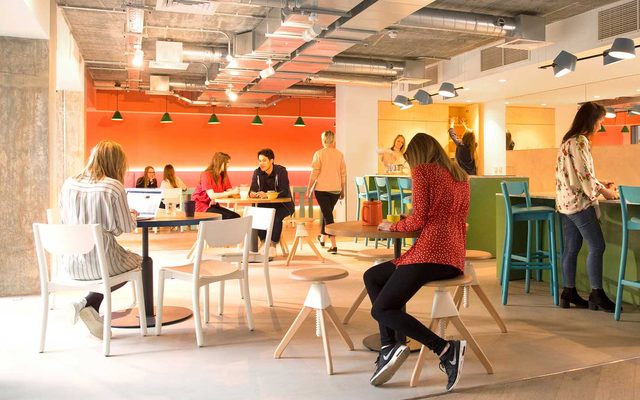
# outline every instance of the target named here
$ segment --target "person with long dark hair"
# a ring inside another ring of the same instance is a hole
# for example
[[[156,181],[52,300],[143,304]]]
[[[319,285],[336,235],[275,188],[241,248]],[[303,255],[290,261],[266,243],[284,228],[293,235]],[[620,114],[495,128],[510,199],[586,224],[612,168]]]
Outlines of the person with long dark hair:
[[[381,340],[381,349],[376,362],[376,369],[369,382],[376,387],[390,380],[409,354],[409,348],[398,340],[398,336],[408,336],[422,343],[439,357],[442,370],[447,374],[448,380],[446,387],[448,391],[452,390],[459,380],[466,347],[466,341],[455,340],[445,341],[404,310],[406,303],[428,282],[453,278],[463,273],[465,258],[466,222],[469,206],[470,192],[467,174],[454,162],[450,161],[441,145],[431,136],[424,133],[417,133],[410,142],[405,153],[405,157],[410,167],[413,181],[413,214],[396,223],[382,222],[379,226],[380,230],[408,232],[422,231],[414,245],[399,258],[372,267],[364,273],[364,282],[372,304],[371,315],[378,321]]]
[[[404,136],[399,133],[394,139],[393,144],[390,148],[386,149],[380,150],[381,155],[380,160],[388,171],[394,166],[399,166],[404,165],[406,161],[403,155],[405,148],[405,144],[406,140]]]
[[[564,246],[562,259],[563,279],[563,290],[559,304],[563,308],[569,308],[571,303],[580,308],[601,309],[608,312],[614,312],[615,304],[606,295],[602,286],[603,256],[605,248],[605,243],[599,220],[600,212],[597,198],[600,194],[606,199],[618,199],[617,190],[613,182],[596,179],[590,144],[590,138],[600,127],[605,117],[606,111],[604,107],[596,103],[586,102],[579,109],[568,132],[564,136],[558,152],[555,170],[556,190],[556,208],[560,215],[564,238]],[[588,301],[579,296],[575,286],[578,253],[582,246],[583,240],[588,244],[587,271],[592,289]]]
[[[223,219],[241,218],[239,214],[233,211],[219,205],[214,199],[229,197],[240,193],[238,188],[233,189],[230,182],[227,171],[227,167],[230,160],[230,156],[222,152],[216,152],[207,168],[201,173],[199,182],[191,198],[196,202],[196,211],[201,212],[208,212],[221,214]]]
[[[147,166],[144,170],[143,176],[137,179],[136,184],[136,188],[157,188],[157,180],[155,176],[155,171],[153,166]]]
[[[454,130],[454,121],[451,120],[448,132],[450,137],[454,142],[456,146],[455,158],[460,167],[469,175],[477,175],[476,156],[477,143],[473,131],[466,126],[463,121],[465,132],[460,140]]]
[[[183,180],[175,174],[175,170],[172,164],[166,164],[163,171],[163,180],[160,187],[164,189],[179,188],[183,190],[187,190],[187,187]]]

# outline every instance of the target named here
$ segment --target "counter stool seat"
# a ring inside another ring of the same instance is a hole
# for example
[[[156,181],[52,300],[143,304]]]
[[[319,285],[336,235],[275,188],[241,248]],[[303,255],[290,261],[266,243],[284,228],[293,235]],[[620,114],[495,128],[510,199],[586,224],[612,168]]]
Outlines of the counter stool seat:
[[[472,335],[461,320],[454,300],[447,288],[471,285],[474,279],[472,275],[464,274],[451,279],[428,282],[423,286],[436,288],[432,307],[431,320],[429,327],[433,331],[437,325],[439,328],[437,333],[444,338],[446,323],[451,322],[466,341],[471,349],[479,359],[485,368],[488,374],[493,374],[493,367],[484,353]],[[427,352],[431,351],[423,345],[415,365],[410,382],[410,386],[414,387],[417,383],[426,359]]]
[[[342,279],[348,276],[348,271],[338,268],[306,268],[292,271],[289,275],[290,279],[295,280],[312,282],[303,306],[298,315],[277,347],[274,353],[274,358],[280,358],[283,352],[304,321],[313,309],[316,311],[316,336],[322,337],[327,371],[329,375],[333,375],[333,368],[329,343],[326,330],[325,314],[332,323],[350,350],[354,350],[353,343],[349,336],[340,323],[337,314],[331,304],[331,300],[328,291],[324,282],[334,280]]]
[[[295,255],[297,250],[298,246],[302,246],[303,241],[307,243],[316,255],[321,263],[325,261],[323,257],[309,236],[308,232],[305,225],[306,223],[310,223],[314,221],[314,218],[292,218],[291,221],[296,223],[296,230],[295,237],[294,241],[288,253],[287,260],[285,265],[288,266]]]
[[[622,238],[620,260],[618,281],[617,283],[616,302],[614,318],[617,322],[620,318],[622,310],[622,301],[624,286],[640,289],[640,281],[637,277],[633,279],[626,278],[626,268],[628,253],[629,231],[640,231],[640,218],[632,216],[628,209],[628,204],[640,205],[640,187],[636,186],[619,186],[622,226]]]

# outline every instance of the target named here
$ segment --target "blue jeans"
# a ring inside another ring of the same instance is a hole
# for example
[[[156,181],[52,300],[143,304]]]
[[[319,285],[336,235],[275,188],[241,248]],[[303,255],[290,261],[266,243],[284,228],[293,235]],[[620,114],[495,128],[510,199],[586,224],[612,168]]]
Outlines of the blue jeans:
[[[575,287],[575,282],[577,263],[577,256],[582,246],[583,238],[587,243],[588,248],[587,267],[587,272],[591,285],[592,289],[602,288],[603,255],[605,248],[605,243],[599,221],[594,207],[590,207],[582,211],[570,215],[560,214],[562,224],[564,239],[564,248],[562,261],[563,273],[563,286],[570,288]]]

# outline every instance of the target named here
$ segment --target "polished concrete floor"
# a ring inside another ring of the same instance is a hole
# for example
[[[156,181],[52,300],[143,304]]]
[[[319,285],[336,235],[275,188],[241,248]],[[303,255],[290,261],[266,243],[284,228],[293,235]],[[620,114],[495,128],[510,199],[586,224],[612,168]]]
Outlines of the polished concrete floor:
[[[237,284],[227,283],[224,316],[217,316],[217,288],[212,289],[211,321],[205,328],[205,348],[196,347],[193,319],[164,328],[161,336],[140,337],[138,330],[114,329],[110,358],[102,357],[101,342],[91,336],[81,322],[72,326],[70,302],[82,294],[72,293],[58,296],[55,309],[51,311],[45,354],[37,353],[39,326],[39,301],[38,296],[0,299],[0,313],[3,317],[0,341],[0,399],[137,398],[295,399],[413,399],[438,396],[444,393],[446,377],[438,368],[436,356],[430,355],[417,388],[407,386],[416,356],[412,355],[390,382],[376,389],[368,384],[376,355],[362,347],[361,340],[377,328],[369,313],[370,305],[366,299],[346,328],[355,345],[355,351],[348,351],[332,325],[328,327],[335,374],[329,377],[326,372],[321,339],[315,336],[315,322],[311,315],[284,353],[282,359],[273,359],[273,352],[302,305],[308,284],[287,279],[292,269],[319,265],[307,245],[288,268],[281,256],[270,264],[275,306],[267,307],[262,268],[250,267],[250,283],[255,329],[248,331]],[[509,332],[502,334],[474,295],[470,296],[470,307],[461,311],[462,318],[492,362],[495,373],[489,376],[473,353],[468,351],[458,389],[446,399],[552,399],[640,398],[640,312],[627,305],[621,322],[614,322],[612,314],[587,310],[561,309],[553,306],[547,283],[533,283],[531,294],[524,294],[522,282],[516,281],[510,286],[509,306],[500,305],[500,288],[495,278],[495,260],[475,264],[481,284],[506,322]],[[355,259],[355,253],[365,245],[341,238],[338,255],[328,255],[324,264],[349,270],[349,278],[327,283],[337,313],[342,317],[362,286],[361,276],[368,263]],[[151,247],[156,265],[169,258],[169,249],[186,249],[193,243],[195,232],[182,233],[164,230],[151,237]],[[190,307],[189,286],[180,282],[167,282],[164,304]],[[408,311],[424,321],[428,321],[433,290],[424,289],[408,304]],[[126,287],[114,293],[115,308],[130,306],[131,290]],[[141,236],[131,234],[122,236],[124,246],[139,250]],[[295,229],[288,227],[285,233],[290,244]],[[457,333],[452,326],[446,334],[455,338]]]

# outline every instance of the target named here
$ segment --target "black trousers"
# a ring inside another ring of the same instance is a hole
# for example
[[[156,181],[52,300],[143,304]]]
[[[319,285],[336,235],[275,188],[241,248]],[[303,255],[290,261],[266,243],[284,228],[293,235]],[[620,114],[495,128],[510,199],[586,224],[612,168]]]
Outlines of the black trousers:
[[[222,215],[222,219],[224,220],[229,219],[240,218],[239,214],[233,211],[218,205],[211,205],[207,210],[206,212],[214,213],[218,213]]]
[[[283,219],[287,217],[293,213],[284,203],[274,204],[259,204],[258,207],[269,208],[273,208],[276,210],[274,220],[272,235],[271,240],[273,243],[277,243],[280,241],[283,225]],[[266,230],[258,230],[258,235],[263,242],[266,238]]]
[[[320,207],[322,213],[321,226],[321,234],[326,235],[325,228],[326,225],[334,223],[333,214],[333,210],[336,204],[339,199],[339,194],[329,192],[321,191],[314,191],[315,196],[318,203]]]
[[[390,261],[372,267],[364,273],[364,282],[373,306],[371,311],[372,317],[378,321],[382,346],[391,345],[396,343],[397,334],[408,336],[421,343],[438,355],[442,352],[447,342],[433,332],[419,321],[404,310],[406,304],[425,283],[433,281],[454,278],[462,273],[459,269],[449,265],[427,263],[404,265],[397,267]]]

